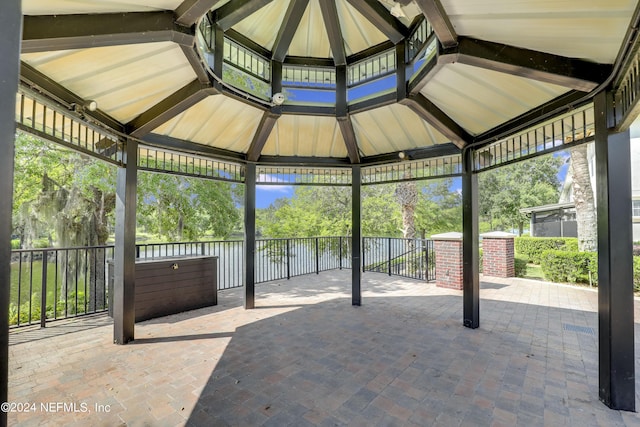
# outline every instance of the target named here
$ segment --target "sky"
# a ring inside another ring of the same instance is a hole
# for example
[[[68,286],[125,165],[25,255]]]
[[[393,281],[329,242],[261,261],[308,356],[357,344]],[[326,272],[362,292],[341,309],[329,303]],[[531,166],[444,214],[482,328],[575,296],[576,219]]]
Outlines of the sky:
[[[289,185],[256,185],[256,208],[261,209],[266,208],[277,199],[282,198],[291,198],[293,195],[293,186]]]
[[[267,208],[271,204],[277,199],[282,198],[292,198],[294,191],[293,185],[257,185],[256,192],[256,208],[261,209]],[[567,173],[568,166],[568,162],[565,162],[560,168],[558,175],[558,179],[560,183],[563,183]],[[461,182],[460,178],[455,178],[450,189],[452,191],[461,191]],[[564,151],[558,151],[552,155],[562,157],[566,160],[569,158],[569,154]]]

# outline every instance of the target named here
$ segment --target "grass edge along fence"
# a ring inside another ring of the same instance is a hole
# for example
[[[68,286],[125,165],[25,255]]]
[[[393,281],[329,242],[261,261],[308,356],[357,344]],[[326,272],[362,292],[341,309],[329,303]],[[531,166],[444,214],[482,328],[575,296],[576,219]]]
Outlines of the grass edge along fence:
[[[10,308],[9,324],[12,328],[39,324],[42,328],[50,321],[104,312],[108,310],[107,262],[114,258],[114,245],[105,246],[16,250],[11,251]],[[337,269],[351,269],[351,238],[335,237],[256,239],[256,283],[283,279]],[[374,271],[423,280],[432,280],[435,276],[433,242],[428,240],[381,237],[363,237],[363,271]],[[244,248],[242,240],[137,244],[136,257],[140,259],[205,255],[219,257],[218,280],[218,289],[223,290],[243,286],[243,264]]]

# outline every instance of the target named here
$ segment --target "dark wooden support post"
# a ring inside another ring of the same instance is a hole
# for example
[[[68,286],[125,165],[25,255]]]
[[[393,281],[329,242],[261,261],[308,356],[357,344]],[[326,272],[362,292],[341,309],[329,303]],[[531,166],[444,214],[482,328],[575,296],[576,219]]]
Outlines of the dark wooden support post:
[[[353,165],[352,168],[352,305],[361,306],[361,253],[362,252],[361,243],[361,169],[359,165]]]
[[[247,163],[245,169],[245,195],[244,218],[245,235],[244,238],[244,259],[245,263],[244,274],[244,309],[253,309],[255,306],[255,240],[256,233],[255,218],[256,194],[256,163]]]
[[[22,31],[21,24],[22,20],[21,1],[12,1],[3,6],[2,14],[0,14],[0,28],[2,28],[0,40],[0,52],[2,52],[2,65],[0,69],[0,154],[0,196],[4,202],[0,204],[0,281],[3,285],[0,290],[0,339],[1,343],[0,354],[0,400],[5,403],[8,399],[8,358],[10,285],[11,268],[10,264],[11,254],[12,210],[14,159],[15,118],[15,105],[20,65],[19,59]],[[7,426],[7,413],[3,410],[0,414],[0,425]]]
[[[213,39],[214,47],[214,59],[213,72],[217,77],[222,78],[224,55],[224,32],[217,23],[213,23],[212,30],[214,33]],[[215,90],[222,91],[222,86],[218,80],[214,79],[213,85]],[[212,22],[216,22],[213,19]]]
[[[598,229],[598,280],[599,346],[599,396],[601,401],[611,408],[618,410],[635,411],[634,324],[631,189],[630,139],[629,131],[618,133],[609,133],[613,126],[612,113],[612,95],[605,91],[594,98],[595,127],[597,217]]]
[[[124,167],[119,168],[117,172],[116,197],[116,216],[115,235],[113,301],[114,333],[114,344],[126,344],[134,339],[135,311],[135,269],[136,247],[136,214],[137,192],[137,166],[138,144],[132,140],[127,140],[123,158]]]
[[[463,216],[463,323],[467,328],[479,328],[479,240],[478,203],[478,182],[477,175],[473,173],[473,149],[464,149],[462,153],[463,170],[462,181]]]
[[[406,63],[406,46],[404,41],[396,45],[396,77],[397,81],[396,84],[397,88],[396,90],[397,100],[400,101],[406,98],[408,93],[407,90]]]

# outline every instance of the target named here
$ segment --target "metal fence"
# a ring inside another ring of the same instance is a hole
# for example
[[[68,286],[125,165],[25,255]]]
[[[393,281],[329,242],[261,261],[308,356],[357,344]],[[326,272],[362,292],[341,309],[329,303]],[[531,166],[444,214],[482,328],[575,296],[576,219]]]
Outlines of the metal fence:
[[[308,274],[319,273],[323,271],[346,268],[351,268],[351,248],[350,239],[345,237],[314,237],[308,238],[261,239],[256,241],[256,284],[273,280],[283,279]]]
[[[363,237],[363,271],[379,272],[405,277],[428,281],[435,280],[435,257],[433,241],[425,239],[407,239],[384,237]]]
[[[24,326],[38,323],[44,328],[46,320],[54,320],[101,312],[107,310],[106,261],[113,259],[113,246],[93,246],[95,247],[57,248],[12,251],[11,260],[11,268],[9,322],[12,327]]]
[[[11,257],[10,324],[12,328],[38,324],[43,327],[50,321],[108,311],[108,285],[107,264],[114,258],[114,246],[13,250]],[[347,237],[313,237],[304,238],[260,239],[256,240],[256,283],[278,280],[336,269],[351,269],[351,239]],[[433,280],[435,276],[433,242],[429,240],[365,237],[363,241],[363,271],[379,272],[424,280]],[[138,259],[205,255],[218,257],[218,290],[243,287],[243,269],[244,251],[243,240],[226,241],[186,242],[142,244],[136,246],[136,255]]]
[[[218,276],[217,281],[219,290],[243,286],[243,258],[244,256],[242,240],[224,241],[187,242],[167,243],[141,244],[136,246],[136,255],[138,259],[148,259],[165,257],[186,256],[194,256],[201,255],[218,257]]]

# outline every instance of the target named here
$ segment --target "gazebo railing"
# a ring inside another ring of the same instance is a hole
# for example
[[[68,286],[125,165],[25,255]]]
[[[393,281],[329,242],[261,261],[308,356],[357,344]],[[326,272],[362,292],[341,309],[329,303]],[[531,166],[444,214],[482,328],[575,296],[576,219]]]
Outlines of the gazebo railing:
[[[426,239],[406,239],[386,237],[363,237],[363,244],[364,249],[363,258],[363,271],[387,273],[385,274],[399,276],[428,281],[435,280],[435,255],[433,241]]]
[[[104,312],[108,311],[108,278],[107,265],[114,257],[114,246],[105,246],[17,250],[11,251],[10,312],[10,328],[34,325],[45,327],[47,322]],[[349,237],[327,237],[260,239],[256,240],[256,283],[285,279],[308,274],[318,274],[325,271],[351,268],[351,241]],[[432,280],[435,276],[433,264],[433,244],[430,240],[366,237],[363,240],[363,271],[375,271],[423,280]],[[243,287],[243,275],[244,253],[242,240],[158,243],[136,245],[136,258],[141,259],[206,255],[218,257],[218,290]]]

